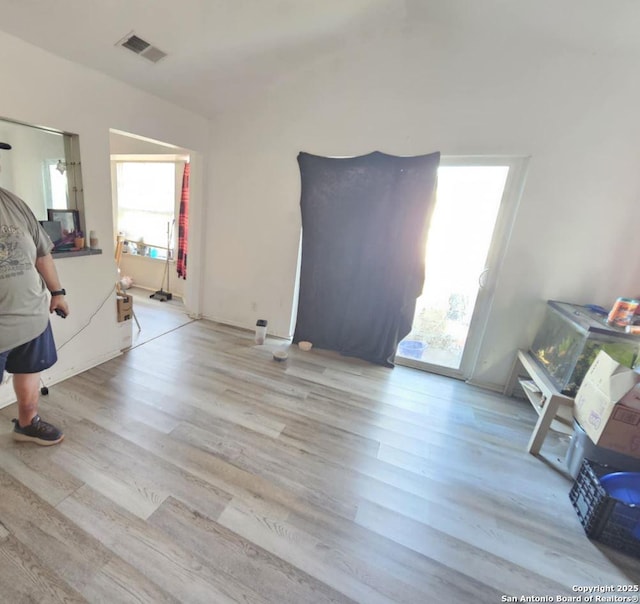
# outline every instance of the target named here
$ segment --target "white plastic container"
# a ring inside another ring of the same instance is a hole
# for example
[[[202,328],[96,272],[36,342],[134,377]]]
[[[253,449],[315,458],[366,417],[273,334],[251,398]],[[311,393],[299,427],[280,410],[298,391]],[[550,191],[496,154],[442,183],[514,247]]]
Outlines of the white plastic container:
[[[259,319],[256,324],[255,335],[255,343],[258,345],[262,345],[265,343],[267,330],[267,320]]]

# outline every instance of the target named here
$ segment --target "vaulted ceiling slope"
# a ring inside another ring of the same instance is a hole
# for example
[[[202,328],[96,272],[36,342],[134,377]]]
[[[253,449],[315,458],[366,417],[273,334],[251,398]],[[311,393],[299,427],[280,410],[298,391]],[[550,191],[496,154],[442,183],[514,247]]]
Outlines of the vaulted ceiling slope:
[[[504,45],[506,53],[514,43],[529,41],[532,47],[553,47],[588,53],[614,53],[640,55],[640,36],[636,35],[640,17],[640,4],[635,0],[425,0],[225,0],[56,0],[2,0],[0,7],[0,29],[48,51],[131,84],[210,118],[248,97],[268,94],[269,89],[293,74],[310,70],[327,56],[347,58],[351,51],[388,43],[401,58],[403,52],[435,52],[442,41],[451,38],[469,43],[481,32],[482,40]],[[131,31],[168,55],[155,64],[120,47],[117,43]]]

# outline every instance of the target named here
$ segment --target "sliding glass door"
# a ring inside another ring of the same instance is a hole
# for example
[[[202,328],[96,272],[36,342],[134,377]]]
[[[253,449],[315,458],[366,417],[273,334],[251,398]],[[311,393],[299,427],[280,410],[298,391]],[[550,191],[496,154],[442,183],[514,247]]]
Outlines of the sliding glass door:
[[[475,361],[487,317],[494,285],[521,191],[526,160],[522,158],[451,158],[443,157],[439,168],[436,204],[430,225],[425,255],[425,280],[423,292],[417,302],[412,332],[399,344],[395,362],[461,378],[468,377]]]

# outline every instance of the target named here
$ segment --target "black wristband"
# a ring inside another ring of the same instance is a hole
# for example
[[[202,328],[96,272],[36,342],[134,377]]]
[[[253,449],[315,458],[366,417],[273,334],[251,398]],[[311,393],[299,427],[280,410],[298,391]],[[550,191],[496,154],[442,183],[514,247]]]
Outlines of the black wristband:
[[[51,291],[50,293],[52,297],[57,296],[64,296],[66,295],[66,291],[65,289],[61,289],[59,290]]]

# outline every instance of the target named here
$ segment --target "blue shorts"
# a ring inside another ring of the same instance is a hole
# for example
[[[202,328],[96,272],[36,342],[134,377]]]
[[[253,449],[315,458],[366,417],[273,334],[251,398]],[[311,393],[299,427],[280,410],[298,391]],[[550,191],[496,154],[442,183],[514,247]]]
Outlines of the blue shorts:
[[[29,342],[7,351],[0,353],[0,377],[4,370],[13,374],[21,374],[36,373],[48,369],[56,363],[57,359],[57,354],[50,322],[44,332]]]

